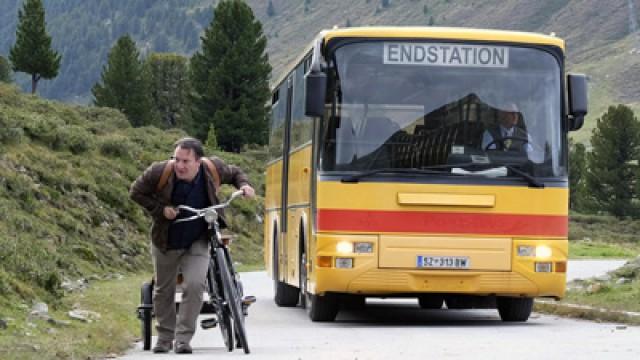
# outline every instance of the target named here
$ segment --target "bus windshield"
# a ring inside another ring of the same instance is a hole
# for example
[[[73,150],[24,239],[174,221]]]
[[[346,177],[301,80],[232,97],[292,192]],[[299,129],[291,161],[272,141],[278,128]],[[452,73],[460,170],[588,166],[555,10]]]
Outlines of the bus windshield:
[[[563,140],[561,121],[561,65],[554,55],[539,48],[514,46],[415,41],[398,41],[388,40],[351,43],[338,47],[333,53],[333,88],[330,108],[323,124],[320,169],[325,172],[375,173],[377,169],[397,169],[401,172],[411,169],[436,169],[465,175],[499,177],[515,176],[509,168],[533,177],[566,177],[566,144]]]

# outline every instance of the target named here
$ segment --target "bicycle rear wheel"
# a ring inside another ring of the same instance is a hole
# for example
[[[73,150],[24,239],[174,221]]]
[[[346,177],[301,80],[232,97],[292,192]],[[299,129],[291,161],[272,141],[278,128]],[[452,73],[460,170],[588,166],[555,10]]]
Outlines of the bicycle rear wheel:
[[[223,305],[224,300],[220,295],[221,292],[218,290],[219,284],[215,276],[215,264],[211,258],[207,274],[207,288],[210,299],[213,303],[218,323],[225,346],[225,347],[229,352],[233,351],[234,343],[230,312]]]
[[[141,289],[141,305],[145,307],[145,308],[139,310],[139,315],[141,322],[141,327],[143,343],[143,350],[147,351],[151,349],[152,327],[152,297],[153,287],[152,283],[144,283]]]
[[[238,341],[246,354],[250,354],[250,351],[247,339],[244,321],[244,315],[242,309],[242,300],[239,294],[237,284],[230,270],[230,265],[228,262],[223,249],[219,249],[216,253],[216,258],[220,271],[220,275],[223,287],[224,297],[229,307],[233,321],[235,335],[238,337]]]

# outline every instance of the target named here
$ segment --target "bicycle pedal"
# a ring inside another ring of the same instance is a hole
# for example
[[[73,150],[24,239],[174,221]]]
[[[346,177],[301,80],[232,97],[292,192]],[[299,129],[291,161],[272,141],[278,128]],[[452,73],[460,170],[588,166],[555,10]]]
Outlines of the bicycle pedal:
[[[209,319],[205,319],[201,321],[201,328],[204,329],[210,329],[216,327],[218,322],[216,318],[211,318]]]
[[[256,302],[257,300],[255,296],[245,296],[244,298],[243,296],[242,303],[245,305],[250,305]]]

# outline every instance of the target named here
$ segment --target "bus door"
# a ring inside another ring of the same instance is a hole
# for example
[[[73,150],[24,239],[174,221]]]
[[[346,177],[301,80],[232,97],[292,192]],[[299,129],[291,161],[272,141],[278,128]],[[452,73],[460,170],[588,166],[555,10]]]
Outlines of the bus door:
[[[277,279],[286,282],[287,276],[288,251],[287,238],[288,230],[289,226],[288,221],[288,201],[289,177],[290,149],[292,102],[292,94],[293,86],[292,75],[286,80],[287,96],[282,100],[286,100],[286,114],[284,130],[283,158],[282,175],[282,182],[280,222],[277,250],[278,256],[278,270]]]

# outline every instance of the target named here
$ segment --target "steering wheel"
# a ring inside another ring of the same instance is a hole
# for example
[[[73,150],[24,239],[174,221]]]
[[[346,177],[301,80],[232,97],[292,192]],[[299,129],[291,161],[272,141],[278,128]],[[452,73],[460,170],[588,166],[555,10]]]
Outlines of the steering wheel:
[[[505,142],[508,140],[515,140],[523,142],[523,145],[529,143],[529,139],[525,138],[526,137],[512,136],[506,136],[502,138],[495,139],[485,146],[484,151],[488,151],[490,146],[500,143],[504,149],[505,146]],[[490,149],[493,150],[495,149]]]

